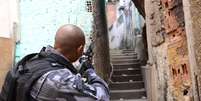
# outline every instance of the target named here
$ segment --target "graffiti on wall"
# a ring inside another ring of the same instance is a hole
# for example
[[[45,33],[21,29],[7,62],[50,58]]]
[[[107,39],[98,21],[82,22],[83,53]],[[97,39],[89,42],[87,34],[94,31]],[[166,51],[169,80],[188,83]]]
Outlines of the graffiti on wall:
[[[114,15],[115,13],[115,17],[110,17],[108,18],[109,22],[108,26],[109,32],[109,37],[110,49],[134,49],[134,48],[136,45],[136,37],[137,35],[140,36],[142,32],[142,28],[144,24],[144,21],[142,17],[137,10],[137,9],[131,0],[118,0],[120,1],[112,5],[115,6],[116,9],[115,10],[116,13],[113,12]],[[113,24],[109,24],[112,22],[113,22]],[[112,11],[108,11],[106,12],[110,12]],[[115,20],[115,21],[112,20],[116,19]]]

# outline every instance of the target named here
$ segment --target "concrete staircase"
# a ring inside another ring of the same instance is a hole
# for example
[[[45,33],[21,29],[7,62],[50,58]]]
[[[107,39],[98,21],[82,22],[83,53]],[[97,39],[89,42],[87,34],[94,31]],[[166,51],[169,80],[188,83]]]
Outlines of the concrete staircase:
[[[110,87],[111,101],[146,101],[146,90],[145,92],[143,77],[141,72],[140,63],[138,59],[137,58],[137,54],[133,51],[135,50],[112,50],[110,51],[111,57],[111,61],[113,68],[111,76],[111,80],[109,86]]]

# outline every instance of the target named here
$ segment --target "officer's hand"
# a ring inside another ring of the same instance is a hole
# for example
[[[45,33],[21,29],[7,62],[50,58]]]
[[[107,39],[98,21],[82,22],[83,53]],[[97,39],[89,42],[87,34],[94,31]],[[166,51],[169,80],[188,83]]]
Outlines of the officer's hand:
[[[81,63],[81,66],[79,72],[82,76],[86,70],[90,69],[94,69],[93,65],[88,61],[87,60],[83,60]]]

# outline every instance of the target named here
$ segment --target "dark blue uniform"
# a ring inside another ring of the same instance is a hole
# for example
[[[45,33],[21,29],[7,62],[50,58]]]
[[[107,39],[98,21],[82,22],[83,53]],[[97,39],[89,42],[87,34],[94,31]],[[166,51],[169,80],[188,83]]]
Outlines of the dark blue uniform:
[[[41,77],[39,78],[32,88],[31,92],[30,94],[32,98],[38,101],[109,101],[109,90],[107,84],[97,75],[93,69],[90,69],[86,70],[85,74],[87,77],[87,81],[89,82],[85,82],[79,73],[78,74],[72,73],[72,71],[67,68],[65,68],[63,69],[53,70],[46,73]],[[48,53],[53,53],[58,55],[62,58],[64,58],[67,60],[65,57],[58,53],[52,48],[51,47],[47,47],[45,51]]]

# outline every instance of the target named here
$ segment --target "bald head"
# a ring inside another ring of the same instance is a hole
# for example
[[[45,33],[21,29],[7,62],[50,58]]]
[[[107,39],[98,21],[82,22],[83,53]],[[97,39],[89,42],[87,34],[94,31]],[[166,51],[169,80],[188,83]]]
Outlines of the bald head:
[[[68,24],[66,25],[64,25],[60,27],[56,33],[55,39],[55,43],[54,48],[60,52],[65,56],[68,58],[69,58],[73,57],[69,55],[73,55],[78,54],[80,55],[80,53],[76,53],[76,51],[80,51],[76,49],[79,49],[81,46],[83,49],[85,42],[85,37],[83,31],[78,27],[74,25]]]

